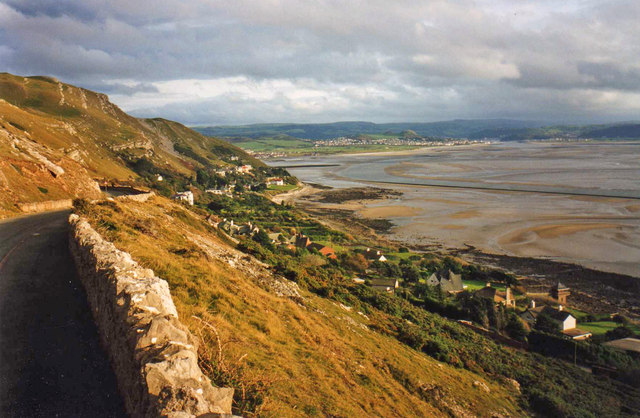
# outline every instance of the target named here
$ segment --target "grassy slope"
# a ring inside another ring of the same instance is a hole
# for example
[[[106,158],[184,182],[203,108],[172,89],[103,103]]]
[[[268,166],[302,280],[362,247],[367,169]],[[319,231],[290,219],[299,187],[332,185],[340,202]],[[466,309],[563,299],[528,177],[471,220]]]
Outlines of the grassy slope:
[[[224,247],[211,228],[188,211],[164,198],[155,198],[149,203],[93,205],[87,212],[93,225],[105,236],[169,282],[180,316],[196,334],[203,327],[192,315],[203,318],[217,329],[225,346],[224,357],[233,376],[238,369],[237,359],[241,358],[246,370],[236,381],[248,386],[250,393],[263,385],[268,386],[261,415],[270,416],[330,415],[335,416],[445,416],[467,410],[485,417],[497,412],[521,416],[517,392],[511,385],[441,363],[400,343],[394,339],[361,327],[369,321],[357,312],[345,310],[332,301],[303,292],[303,306],[290,299],[279,297],[257,285],[254,281],[222,260],[209,258],[188,236],[197,235]],[[490,393],[472,384],[477,381],[485,382],[490,389]]]
[[[230,156],[237,156],[243,161],[257,166],[263,164],[238,148],[224,141],[206,137],[178,123],[160,119],[137,119],[125,113],[109,101],[106,95],[62,83],[48,77],[24,77],[4,73],[0,75],[0,156],[0,189],[8,192],[0,194],[0,210],[13,211],[16,203],[86,195],[73,188],[79,181],[87,183],[93,177],[116,179],[135,179],[139,176],[123,161],[123,154],[135,158],[145,156],[157,166],[176,174],[191,177],[196,169],[225,165]],[[65,169],[65,174],[55,179],[48,175],[42,165],[22,149],[9,144],[14,140],[35,145],[46,158]],[[192,155],[181,154],[174,150],[174,143],[189,148]],[[49,192],[44,193],[28,184],[37,184]],[[116,150],[124,145],[131,146],[126,150]]]

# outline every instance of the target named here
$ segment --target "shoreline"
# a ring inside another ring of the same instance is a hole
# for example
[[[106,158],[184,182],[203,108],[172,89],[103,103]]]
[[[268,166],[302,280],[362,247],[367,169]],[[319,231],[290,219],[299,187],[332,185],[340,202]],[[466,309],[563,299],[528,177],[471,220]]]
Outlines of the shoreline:
[[[459,257],[473,263],[495,267],[512,272],[521,278],[526,287],[549,287],[559,279],[573,289],[572,305],[578,308],[583,307],[600,313],[623,312],[635,318],[640,318],[640,278],[631,275],[607,271],[560,259],[553,260],[545,257],[525,256],[498,252],[464,243],[461,247],[432,241],[427,244],[421,244],[409,239],[401,239],[390,233],[391,228],[396,227],[392,220],[395,216],[388,216],[395,206],[379,205],[388,202],[390,198],[368,199],[355,199],[337,203],[325,203],[318,201],[317,196],[325,191],[308,185],[305,193],[297,198],[293,196],[295,203],[327,225],[340,228],[355,236],[359,236],[392,247],[404,246],[417,251],[434,253],[440,256],[449,255]],[[369,207],[374,213],[365,211]],[[365,216],[361,213],[364,208]],[[407,207],[400,202],[402,207]]]

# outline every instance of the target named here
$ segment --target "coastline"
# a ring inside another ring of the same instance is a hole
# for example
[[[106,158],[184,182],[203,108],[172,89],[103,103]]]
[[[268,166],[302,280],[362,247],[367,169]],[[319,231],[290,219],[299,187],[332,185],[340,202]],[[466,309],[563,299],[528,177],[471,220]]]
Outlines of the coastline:
[[[304,192],[290,197],[294,203],[329,226],[338,228],[356,236],[390,247],[404,246],[420,252],[429,252],[441,256],[449,255],[459,257],[469,262],[496,267],[516,274],[527,288],[547,288],[560,280],[573,289],[572,305],[577,308],[587,308],[592,311],[600,313],[623,312],[634,318],[640,318],[640,278],[625,274],[610,272],[556,258],[516,255],[461,243],[457,245],[434,241],[423,242],[407,239],[402,239],[392,231],[400,226],[395,223],[400,218],[413,216],[415,209],[403,203],[403,201],[384,196],[375,199],[357,198],[331,203],[322,202],[318,197],[327,191],[307,184]],[[470,217],[474,214],[466,214]]]

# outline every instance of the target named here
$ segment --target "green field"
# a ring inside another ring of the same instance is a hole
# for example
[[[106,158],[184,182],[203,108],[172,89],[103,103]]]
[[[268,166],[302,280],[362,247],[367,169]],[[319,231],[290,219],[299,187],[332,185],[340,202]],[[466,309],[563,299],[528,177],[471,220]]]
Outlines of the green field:
[[[577,327],[590,332],[594,335],[601,335],[607,332],[620,326],[622,324],[612,321],[597,321],[599,322],[583,323],[578,323]],[[627,327],[634,331],[636,334],[640,333],[640,329],[637,325],[628,324]]]
[[[478,290],[484,288],[486,285],[486,281],[476,280],[463,280],[463,285],[467,286],[465,290],[472,291]],[[505,291],[505,286],[506,285],[502,284],[491,283],[491,286],[501,291]]]
[[[287,192],[292,190],[298,187],[297,185],[289,184],[281,185],[283,186],[275,185],[272,184],[267,187],[267,190],[271,190],[281,192]]]

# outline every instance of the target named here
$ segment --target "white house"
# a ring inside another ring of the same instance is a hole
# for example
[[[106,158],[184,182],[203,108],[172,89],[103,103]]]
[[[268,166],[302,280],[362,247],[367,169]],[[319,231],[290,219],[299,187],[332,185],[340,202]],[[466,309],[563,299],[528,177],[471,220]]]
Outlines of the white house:
[[[284,186],[284,180],[281,178],[278,177],[274,178],[270,178],[267,182],[268,185],[271,185]]]
[[[172,199],[181,201],[185,201],[189,203],[189,205],[194,205],[194,196],[192,192],[190,191],[182,191],[184,192],[179,192],[172,196]]]

